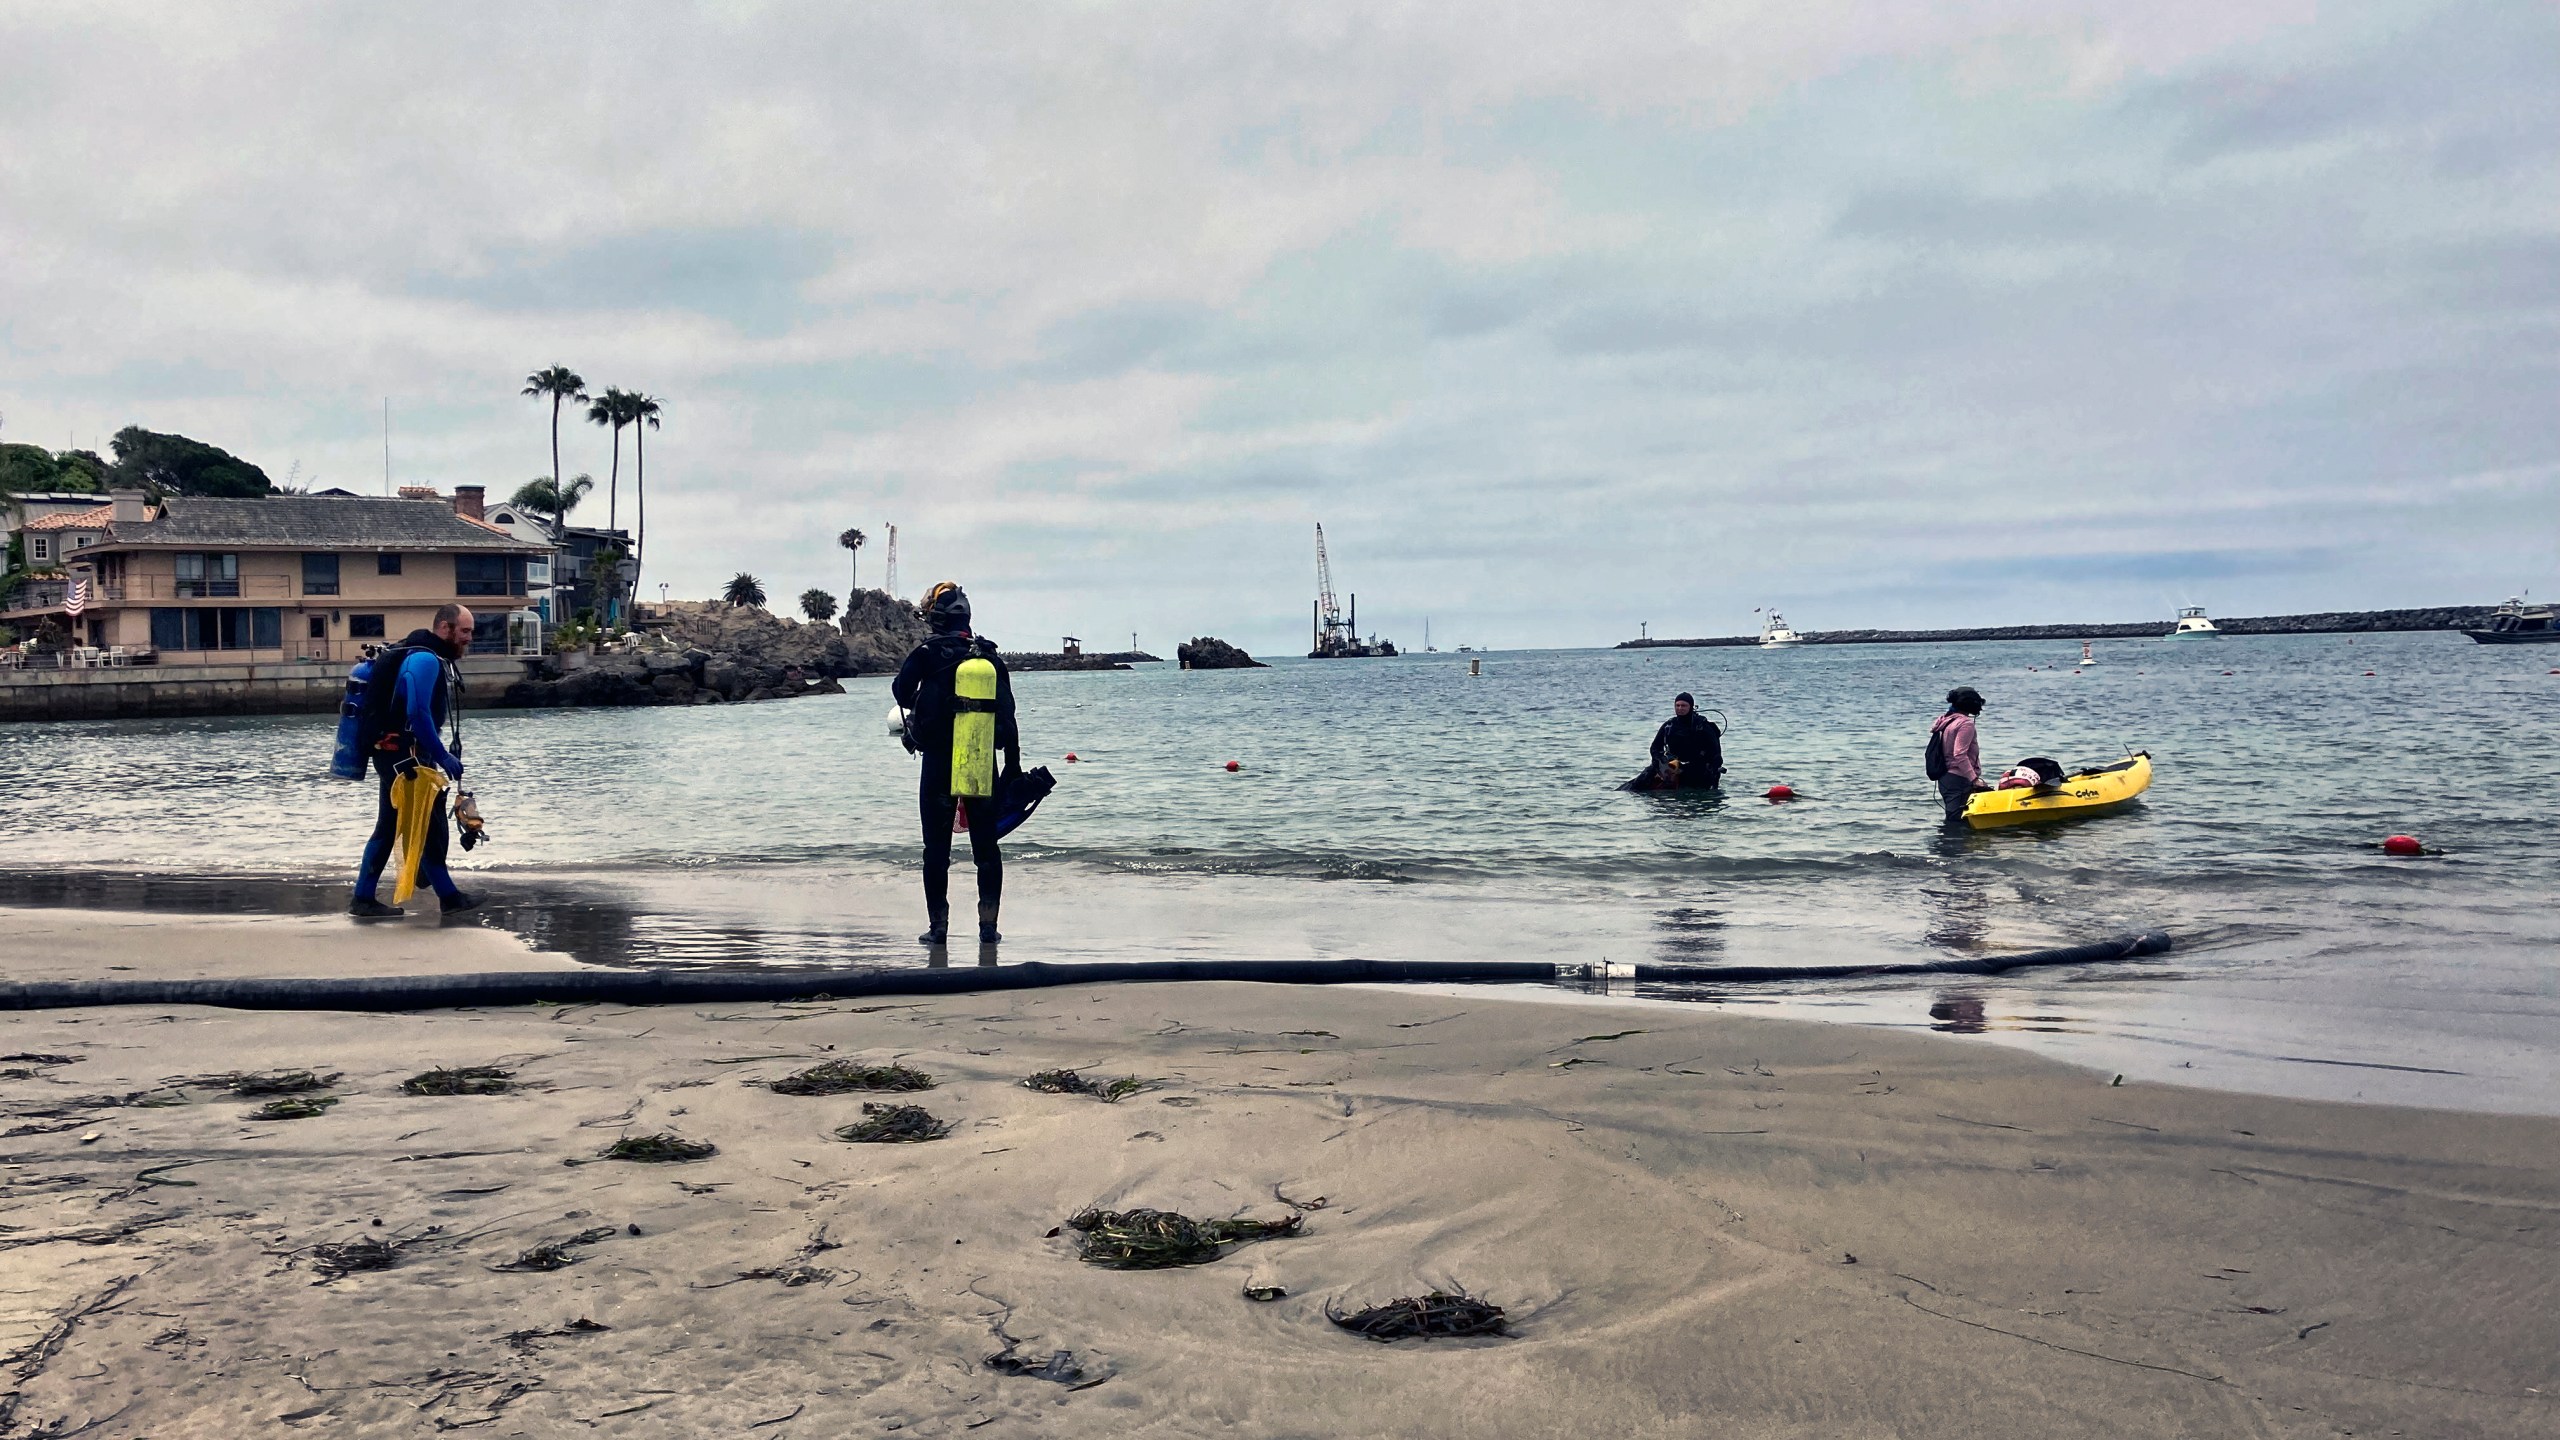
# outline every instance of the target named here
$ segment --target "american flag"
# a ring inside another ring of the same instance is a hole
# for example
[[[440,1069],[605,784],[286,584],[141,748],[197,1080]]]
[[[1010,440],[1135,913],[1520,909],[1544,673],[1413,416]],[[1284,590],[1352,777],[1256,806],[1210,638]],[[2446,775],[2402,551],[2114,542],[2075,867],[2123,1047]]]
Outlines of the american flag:
[[[75,578],[70,583],[66,595],[65,606],[66,614],[70,616],[78,616],[85,610],[89,597],[89,582],[83,578]]]

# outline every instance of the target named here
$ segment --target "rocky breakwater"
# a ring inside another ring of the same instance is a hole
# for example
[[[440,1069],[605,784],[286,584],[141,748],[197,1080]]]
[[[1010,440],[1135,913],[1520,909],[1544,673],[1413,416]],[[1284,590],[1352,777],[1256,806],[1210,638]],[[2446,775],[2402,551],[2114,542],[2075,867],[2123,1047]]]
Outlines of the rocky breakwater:
[[[1000,652],[1007,669],[1018,672],[1053,671],[1126,671],[1138,663],[1161,663],[1160,658],[1142,651],[1090,654],[1069,654],[1053,652]]]
[[[1269,668],[1241,649],[1221,640],[1211,637],[1196,637],[1178,647],[1177,656],[1181,668],[1196,670],[1255,668]]]
[[[2221,618],[2216,623],[2224,635],[2274,635],[2458,630],[2483,625],[2493,610],[2485,606],[2449,606],[2408,609]],[[2148,620],[2129,622],[2073,623],[1935,630],[1893,630],[1873,629],[1807,632],[1801,638],[1808,645],[1931,643],[2019,640],[2163,639],[2174,621]],[[1619,642],[1618,649],[1751,646],[1759,642],[1754,636],[1689,639],[1644,639]]]
[[[793,622],[756,607],[689,605],[673,608],[667,624],[591,654],[547,657],[537,674],[510,686],[503,703],[513,706],[630,706],[745,702],[843,691],[839,678],[861,672],[848,638],[833,625]]]

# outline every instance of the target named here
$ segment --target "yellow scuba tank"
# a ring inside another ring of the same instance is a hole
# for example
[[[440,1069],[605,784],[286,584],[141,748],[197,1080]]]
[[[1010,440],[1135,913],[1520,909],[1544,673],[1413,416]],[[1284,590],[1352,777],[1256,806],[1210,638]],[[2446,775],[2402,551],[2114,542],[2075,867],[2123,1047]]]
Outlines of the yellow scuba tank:
[[[994,795],[998,679],[995,667],[983,657],[973,657],[959,664],[954,673],[954,704],[950,790],[953,797],[984,798]]]

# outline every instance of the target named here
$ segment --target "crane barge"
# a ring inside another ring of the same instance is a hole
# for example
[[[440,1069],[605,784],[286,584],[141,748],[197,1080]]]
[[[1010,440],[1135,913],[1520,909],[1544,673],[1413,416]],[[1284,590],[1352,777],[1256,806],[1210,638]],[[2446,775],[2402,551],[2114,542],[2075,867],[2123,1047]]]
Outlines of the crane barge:
[[[1308,659],[1393,657],[1399,653],[1393,643],[1373,636],[1364,641],[1358,636],[1356,624],[1356,594],[1352,595],[1348,619],[1337,601],[1321,524],[1315,525],[1318,578],[1318,592],[1313,611],[1313,644]]]

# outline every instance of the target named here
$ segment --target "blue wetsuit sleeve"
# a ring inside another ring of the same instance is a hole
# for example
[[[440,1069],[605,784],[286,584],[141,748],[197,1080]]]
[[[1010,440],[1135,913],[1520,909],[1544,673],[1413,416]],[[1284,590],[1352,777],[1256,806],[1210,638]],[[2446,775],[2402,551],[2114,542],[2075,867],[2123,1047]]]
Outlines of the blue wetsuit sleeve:
[[[443,662],[433,654],[422,651],[409,655],[400,668],[398,680],[406,727],[419,754],[449,774],[459,774],[463,765],[444,746],[439,720],[432,712],[435,688],[442,677]]]

